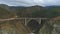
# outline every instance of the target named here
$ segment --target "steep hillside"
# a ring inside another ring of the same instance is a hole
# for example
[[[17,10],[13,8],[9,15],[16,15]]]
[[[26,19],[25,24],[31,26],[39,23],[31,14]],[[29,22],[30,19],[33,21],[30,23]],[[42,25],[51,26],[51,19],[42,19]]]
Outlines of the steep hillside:
[[[21,6],[10,6],[3,4],[1,4],[0,7],[1,11],[0,9],[0,13],[2,11],[3,12],[4,10],[4,14],[6,10],[6,12],[7,16],[10,12],[11,13],[14,14],[14,12],[16,16],[17,15],[19,17],[24,18],[22,17],[26,18],[24,17],[28,18],[26,17],[31,18],[31,17],[38,18],[50,18],[58,16],[60,16],[60,6],[50,6],[44,7],[36,5],[36,6],[25,7]],[[8,11],[9,13],[7,14]],[[1,13],[1,15],[2,15],[2,14]]]
[[[47,17],[53,17],[60,16],[60,6],[48,6],[50,7],[45,7],[46,9],[46,13]]]
[[[18,11],[17,14],[19,17],[30,17],[28,18],[33,17],[42,17],[40,16],[35,15],[32,13],[38,12],[39,11],[40,13],[43,9],[44,11],[43,7],[39,6],[32,6],[30,7],[26,7],[18,9],[16,10]],[[36,13],[36,14],[37,14],[38,13]]]
[[[29,28],[27,26],[23,25],[24,21],[24,19],[16,19],[14,20],[7,21],[1,22],[0,23],[0,34],[2,33],[3,34],[8,33],[6,34],[11,34],[9,33],[14,34],[29,34],[31,32]]]
[[[16,14],[12,12],[11,13],[9,9],[9,12],[7,9],[0,7],[0,18],[8,18],[15,17]]]
[[[13,8],[15,11],[17,15],[17,16],[22,17],[29,17],[29,18],[33,17],[36,18],[34,17],[39,18],[40,17],[45,18],[49,18],[53,17],[60,16],[60,6],[49,6],[45,7],[39,6],[34,6],[26,7],[22,7],[18,6],[20,7],[13,7]],[[12,7],[11,6],[11,8],[12,8]]]

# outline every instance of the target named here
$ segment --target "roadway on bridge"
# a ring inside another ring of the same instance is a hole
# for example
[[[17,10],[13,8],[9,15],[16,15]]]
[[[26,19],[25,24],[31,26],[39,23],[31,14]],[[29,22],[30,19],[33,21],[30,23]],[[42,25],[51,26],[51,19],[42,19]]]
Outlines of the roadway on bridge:
[[[49,19],[47,18],[8,18],[6,19],[0,19],[0,21],[7,21],[17,19]]]

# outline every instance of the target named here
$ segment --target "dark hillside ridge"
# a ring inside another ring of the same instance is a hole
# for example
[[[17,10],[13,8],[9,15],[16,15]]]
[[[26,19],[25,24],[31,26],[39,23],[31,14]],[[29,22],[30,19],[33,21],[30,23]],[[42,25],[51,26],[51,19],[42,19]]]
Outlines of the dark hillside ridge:
[[[2,8],[4,8],[4,10],[6,10],[10,12],[15,13],[18,17],[23,18],[50,18],[58,16],[60,16],[60,6],[48,6],[44,7],[40,6],[37,5],[28,7],[20,6],[9,6],[4,4],[0,4],[1,9]]]

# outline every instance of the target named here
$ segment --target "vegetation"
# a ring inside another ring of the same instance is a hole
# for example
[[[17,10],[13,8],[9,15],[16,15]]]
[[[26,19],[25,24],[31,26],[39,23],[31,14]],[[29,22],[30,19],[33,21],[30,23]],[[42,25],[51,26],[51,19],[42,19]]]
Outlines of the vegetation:
[[[37,6],[26,7],[20,6],[13,7],[15,6],[8,6],[3,4],[1,5],[0,6],[0,18],[1,18],[13,17],[15,15],[16,16],[17,15],[19,17],[32,17],[36,18],[34,17],[38,18],[40,17],[43,18],[49,18],[53,17],[60,16],[60,6],[49,6],[45,7],[39,6],[35,5]],[[4,5],[4,6],[3,7],[3,5]],[[5,7],[5,8],[4,9],[4,7]]]
[[[5,6],[3,7],[3,6],[0,5],[0,19],[2,19],[2,18],[14,18],[14,17],[18,16],[19,18],[25,18],[26,17],[26,18],[52,18],[52,17],[60,16],[60,6],[56,6],[55,7],[53,6],[51,7],[49,6],[49,7],[42,7],[42,6],[20,7],[20,6],[16,7],[13,6],[11,7],[11,6],[7,6],[7,8]],[[20,21],[20,20],[15,20],[15,21],[13,20],[12,21],[0,22],[0,24],[4,24],[6,26],[5,24],[8,24],[7,26],[9,27],[10,26],[13,25],[15,29],[15,26],[18,26],[16,27],[19,30],[19,32],[21,32],[21,34],[24,34],[27,33],[28,34],[27,32],[29,31],[30,32],[30,30],[29,29],[26,29],[29,27],[31,29],[32,32],[33,30],[39,31],[41,33],[45,34],[45,33],[47,34],[51,32],[50,30],[53,30],[51,28],[54,28],[48,24],[45,24],[45,21],[42,21],[42,23],[40,24],[37,21],[35,25],[35,21],[33,23],[31,22],[28,23],[28,27],[27,27],[23,24],[25,22],[22,20]],[[40,31],[37,29],[38,27],[37,26],[39,26],[39,28],[41,31]],[[25,30],[28,30],[28,31]],[[21,21],[23,21],[21,22]],[[47,32],[49,32],[47,33]],[[5,7],[5,8],[4,7]],[[23,23],[22,22],[23,22]],[[43,25],[44,24],[44,25]],[[49,25],[49,26],[48,25]],[[11,27],[10,27],[11,28]],[[40,28],[41,28],[41,29]],[[46,29],[46,30],[45,30]],[[49,29],[50,29],[50,30]],[[24,33],[23,33],[24,32]]]
[[[9,11],[4,8],[1,8],[0,6],[0,18],[10,18],[15,16],[17,14],[13,14],[15,13]]]
[[[60,6],[58,7],[59,6],[54,7],[54,5],[52,8],[48,7],[49,8],[45,7],[37,6],[34,6],[30,7],[26,7],[18,9],[15,10],[18,10],[17,15],[20,17],[39,17],[46,18],[50,18],[58,16],[60,16]]]

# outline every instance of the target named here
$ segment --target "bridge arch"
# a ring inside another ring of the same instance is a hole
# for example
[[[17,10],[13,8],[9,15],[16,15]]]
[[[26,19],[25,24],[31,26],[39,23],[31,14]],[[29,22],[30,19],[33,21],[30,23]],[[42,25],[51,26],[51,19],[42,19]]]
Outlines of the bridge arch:
[[[28,23],[32,20],[33,21],[34,20],[38,22],[40,25],[41,21],[41,18],[27,18],[29,19],[25,19],[25,25],[27,26]]]

